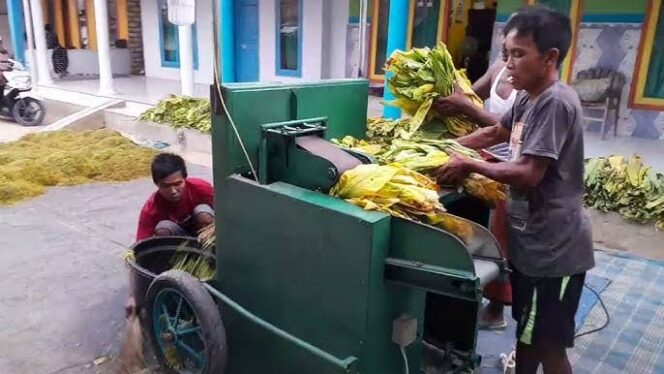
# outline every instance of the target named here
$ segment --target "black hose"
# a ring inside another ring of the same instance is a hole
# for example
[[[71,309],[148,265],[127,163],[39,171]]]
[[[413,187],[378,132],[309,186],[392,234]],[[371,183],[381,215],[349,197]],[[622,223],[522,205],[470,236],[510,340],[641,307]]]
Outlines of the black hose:
[[[576,339],[576,338],[598,332],[602,330],[608,326],[610,322],[610,316],[606,307],[599,293],[592,288],[586,284],[583,285],[588,289],[596,296],[599,301],[606,316],[606,320],[605,322],[601,327],[584,332],[576,334],[574,338]]]

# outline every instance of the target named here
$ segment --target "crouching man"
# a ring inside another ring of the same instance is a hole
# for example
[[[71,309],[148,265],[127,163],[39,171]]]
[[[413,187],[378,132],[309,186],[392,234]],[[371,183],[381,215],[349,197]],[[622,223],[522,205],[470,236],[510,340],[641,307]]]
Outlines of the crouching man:
[[[152,178],[158,189],[150,197],[141,210],[136,237],[137,241],[156,236],[197,236],[198,231],[214,222],[214,191],[212,185],[208,182],[198,178],[188,177],[185,162],[179,155],[163,153],[156,156],[153,161],[151,167]]]
[[[152,178],[158,189],[148,199],[141,210],[136,237],[137,242],[155,236],[197,236],[198,231],[214,222],[214,193],[212,185],[204,180],[188,176],[184,160],[178,155],[167,153],[162,153],[154,157],[151,167]],[[128,317],[137,314],[136,301],[133,295],[135,284],[130,277],[130,295],[124,306]]]

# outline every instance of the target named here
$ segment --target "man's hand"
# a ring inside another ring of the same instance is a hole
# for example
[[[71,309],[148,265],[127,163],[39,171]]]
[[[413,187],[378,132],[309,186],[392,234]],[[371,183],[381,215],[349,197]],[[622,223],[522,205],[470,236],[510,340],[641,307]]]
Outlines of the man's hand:
[[[450,96],[438,98],[434,103],[434,109],[440,114],[444,116],[453,116],[462,114],[464,115],[468,115],[473,106],[471,101],[459,87],[456,84],[454,91]]]
[[[435,173],[438,185],[450,185],[448,184],[456,185],[460,184],[468,175],[470,173],[468,161],[464,156],[453,155],[449,162],[440,168]]]

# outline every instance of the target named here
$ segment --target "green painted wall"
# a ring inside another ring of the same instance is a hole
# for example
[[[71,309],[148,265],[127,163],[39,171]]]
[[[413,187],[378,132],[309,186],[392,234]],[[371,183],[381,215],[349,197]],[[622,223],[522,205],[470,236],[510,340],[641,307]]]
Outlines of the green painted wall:
[[[584,13],[591,14],[609,14],[613,13],[618,14],[640,14],[645,13],[647,6],[648,0],[584,0]]]
[[[527,2],[523,0],[498,0],[497,11],[498,16],[503,15],[507,16],[516,10],[524,5]]]
[[[583,0],[584,9],[583,10],[583,16],[590,16],[592,20],[596,21],[594,15],[604,19],[604,15],[618,19],[611,19],[618,22],[622,16],[628,16],[622,21],[629,22],[641,22],[637,19],[645,13],[647,8],[648,0]],[[498,7],[497,9],[498,19],[504,19],[510,14],[525,4],[525,0],[498,0]],[[637,20],[629,16],[636,16]],[[603,21],[609,21],[608,18]]]
[[[360,13],[360,0],[350,0],[349,3],[349,18],[352,19],[359,19]],[[373,5],[373,1],[369,0],[367,2],[368,7],[367,12],[367,18],[370,19],[371,17]]]

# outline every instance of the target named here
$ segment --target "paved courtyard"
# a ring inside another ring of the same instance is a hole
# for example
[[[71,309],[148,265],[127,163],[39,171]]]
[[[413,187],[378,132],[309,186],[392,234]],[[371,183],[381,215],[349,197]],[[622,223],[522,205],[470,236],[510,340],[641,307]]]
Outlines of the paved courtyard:
[[[70,187],[52,188],[44,195],[32,200],[9,207],[0,207],[0,285],[0,373],[95,373],[113,366],[109,363],[96,367],[92,364],[95,359],[117,352],[124,325],[124,304],[127,294],[127,272],[123,264],[123,253],[133,242],[138,214],[143,203],[155,187],[148,178],[126,183],[101,183]],[[211,170],[190,164],[190,174],[211,180]]]

